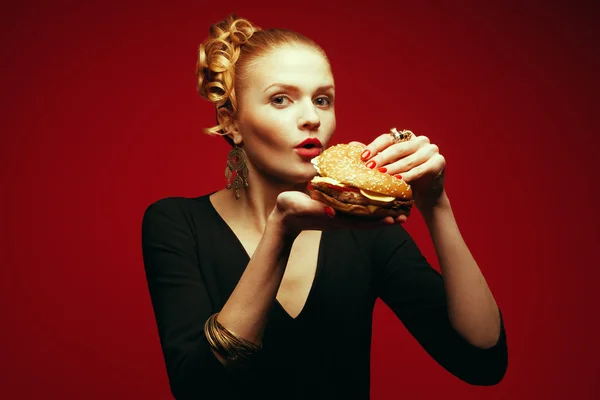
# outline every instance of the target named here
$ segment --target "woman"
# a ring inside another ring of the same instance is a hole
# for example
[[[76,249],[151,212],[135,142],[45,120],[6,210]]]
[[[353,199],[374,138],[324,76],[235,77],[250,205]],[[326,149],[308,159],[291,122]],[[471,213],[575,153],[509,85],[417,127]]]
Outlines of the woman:
[[[212,27],[211,36],[200,46],[197,72],[199,93],[216,105],[218,125],[206,132],[224,136],[233,147],[228,159],[228,188],[196,198],[170,197],[155,202],[147,208],[143,222],[143,253],[149,288],[172,392],[176,398],[236,398],[369,399],[370,343],[373,306],[378,297],[387,304],[429,354],[451,373],[470,384],[487,385],[499,383],[507,367],[507,347],[501,315],[483,276],[460,235],[443,184],[445,162],[437,147],[421,135],[399,144],[382,134],[365,147],[363,159],[369,167],[401,175],[412,186],[416,205],[428,225],[444,279],[430,266],[401,224],[405,217],[368,222],[346,218],[306,195],[306,185],[316,174],[309,155],[297,148],[308,138],[326,147],[335,129],[335,85],[328,59],[320,47],[309,39],[292,31],[259,29],[248,21],[231,16]]]

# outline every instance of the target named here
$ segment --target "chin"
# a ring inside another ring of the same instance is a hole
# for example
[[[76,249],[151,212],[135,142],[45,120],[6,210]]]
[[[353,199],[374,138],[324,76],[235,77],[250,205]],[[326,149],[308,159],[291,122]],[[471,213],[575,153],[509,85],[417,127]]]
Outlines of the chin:
[[[287,181],[293,184],[305,184],[312,180],[317,174],[317,173],[313,165],[309,162],[310,163],[304,163],[296,168],[288,174],[285,175],[287,176],[286,181]]]
[[[311,164],[302,175],[302,177],[299,181],[298,183],[307,183],[309,182],[318,175],[317,171],[315,169]]]
[[[267,174],[266,177],[267,180],[275,185],[280,186],[298,186],[302,185],[305,188],[308,182],[309,182],[317,175],[314,169],[307,168],[303,170],[301,169],[299,170],[297,169],[293,171],[288,170],[286,171],[272,171]]]

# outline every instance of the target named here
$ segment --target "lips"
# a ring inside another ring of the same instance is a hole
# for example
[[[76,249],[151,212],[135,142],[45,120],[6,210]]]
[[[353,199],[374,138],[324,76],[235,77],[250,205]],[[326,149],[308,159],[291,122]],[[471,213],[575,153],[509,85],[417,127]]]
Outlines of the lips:
[[[299,147],[301,148],[296,148],[295,151],[301,156],[306,157],[313,158],[321,154],[322,148],[318,147],[308,148]]]
[[[310,148],[317,147],[321,149],[322,145],[319,139],[315,138],[308,138],[302,142],[298,145],[297,144],[296,148]]]
[[[296,146],[295,150],[299,155],[303,157],[312,158],[318,156],[322,151],[322,145],[319,139],[315,138],[308,138],[302,142],[297,146]]]

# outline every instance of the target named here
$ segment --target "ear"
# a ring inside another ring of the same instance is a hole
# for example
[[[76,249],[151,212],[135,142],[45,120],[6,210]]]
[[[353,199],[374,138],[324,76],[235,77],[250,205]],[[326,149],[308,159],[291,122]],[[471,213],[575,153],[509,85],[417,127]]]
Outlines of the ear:
[[[220,124],[224,124],[224,130],[226,133],[226,135],[230,137],[236,145],[239,145],[243,140],[242,136],[240,132],[235,118],[232,111],[226,107],[221,107],[217,113],[218,123]]]

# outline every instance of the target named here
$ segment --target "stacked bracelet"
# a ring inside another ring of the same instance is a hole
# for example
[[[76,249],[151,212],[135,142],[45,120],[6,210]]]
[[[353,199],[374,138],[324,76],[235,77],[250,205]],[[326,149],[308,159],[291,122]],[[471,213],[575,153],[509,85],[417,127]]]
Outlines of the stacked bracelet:
[[[228,360],[237,361],[246,361],[259,352],[262,346],[253,343],[235,334],[220,324],[217,320],[218,313],[215,313],[207,320],[204,326],[205,335],[211,347],[219,354]]]

